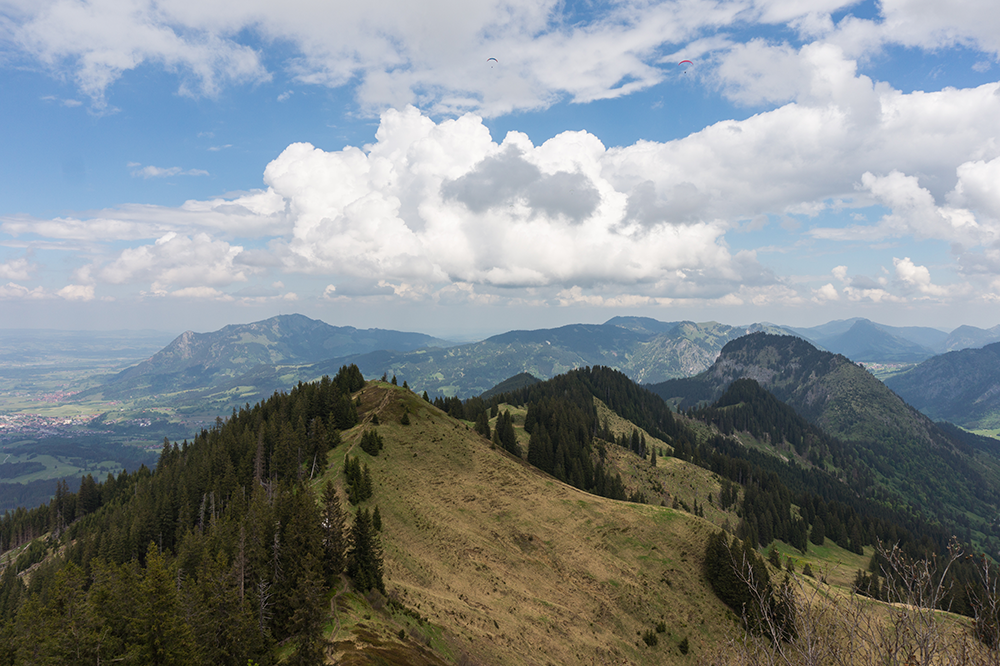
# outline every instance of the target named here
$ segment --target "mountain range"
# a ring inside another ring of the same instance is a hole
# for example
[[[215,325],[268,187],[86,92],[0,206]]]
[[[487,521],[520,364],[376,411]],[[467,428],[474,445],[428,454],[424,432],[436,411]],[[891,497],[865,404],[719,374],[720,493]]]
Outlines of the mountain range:
[[[823,349],[846,356],[854,361],[886,363],[900,362],[909,363],[919,362],[937,354],[969,348],[977,348],[1000,340],[1000,325],[987,329],[966,325],[959,326],[949,333],[935,328],[910,326],[900,327],[885,325],[862,318],[843,319],[812,327],[783,327],[786,331],[804,338]]]
[[[157,397],[158,402],[204,406],[219,412],[266,397],[276,390],[287,390],[301,381],[312,381],[335,373],[344,364],[356,364],[366,377],[393,376],[435,396],[476,396],[515,374],[528,373],[544,380],[577,367],[603,365],[622,370],[641,383],[691,375],[709,366],[727,341],[756,330],[780,331],[769,325],[730,326],[716,323],[662,322],[645,318],[617,317],[601,325],[575,324],[552,329],[507,332],[473,344],[449,345],[445,341],[416,333],[336,327],[299,315],[284,315],[251,324],[231,325],[212,333],[186,332],[150,358],[105,380],[101,385],[80,394],[79,398],[130,399]]]
[[[725,344],[750,333],[789,334],[810,342],[813,346],[857,362],[901,364],[905,368],[925,361],[928,370],[913,369],[906,379],[889,380],[889,385],[926,414],[973,428],[1000,422],[1000,399],[994,400],[988,351],[976,373],[962,369],[948,358],[979,358],[972,349],[963,351],[964,356],[936,355],[935,350],[980,343],[1000,334],[1000,326],[987,330],[962,325],[950,334],[926,327],[890,327],[860,318],[836,321],[812,328],[794,328],[762,323],[734,327],[714,322],[665,322],[643,317],[615,317],[602,324],[576,324],[550,329],[508,331],[479,342],[458,345],[418,333],[334,326],[299,315],[285,315],[250,324],[232,325],[211,333],[186,332],[151,357],[104,380],[100,385],[78,394],[78,399],[141,400],[219,414],[298,384],[336,373],[342,365],[356,364],[366,377],[390,376],[430,395],[470,397],[487,391],[506,379],[522,373],[544,381],[574,368],[600,365],[620,370],[639,383],[651,384],[698,375],[713,365]],[[814,405],[802,402],[796,408],[809,411]]]
[[[884,363],[919,362],[933,356],[936,348],[942,348],[948,336],[944,332],[929,328],[915,327],[900,328],[883,326],[865,319],[856,319],[829,323],[812,329],[790,329],[793,333],[813,342],[816,346],[845,356],[855,361]]]

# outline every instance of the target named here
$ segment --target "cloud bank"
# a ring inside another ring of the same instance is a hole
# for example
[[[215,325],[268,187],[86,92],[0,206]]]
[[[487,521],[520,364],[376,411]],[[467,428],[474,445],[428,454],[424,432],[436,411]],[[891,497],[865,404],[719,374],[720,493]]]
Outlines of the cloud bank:
[[[1000,18],[989,0],[970,0],[937,5],[916,0],[892,0],[880,3],[880,16],[863,20],[850,15],[859,3],[843,0],[791,4],[784,0],[689,0],[571,5],[550,0],[445,0],[428,4],[386,0],[363,3],[291,0],[279,4],[233,0],[6,0],[0,3],[0,37],[11,51],[73,80],[98,110],[108,106],[108,91],[125,72],[151,65],[178,73],[181,94],[211,96],[228,86],[270,81],[278,71],[300,83],[336,87],[352,85],[361,107],[377,110],[411,104],[435,113],[476,112],[487,117],[516,110],[544,108],[563,98],[579,103],[628,95],[677,75],[678,60],[698,59],[700,75],[715,80],[732,98],[748,103],[789,101],[809,89],[822,96],[824,81],[808,81],[810,64],[825,58],[824,49],[834,46],[853,59],[876,55],[888,44],[932,50],[959,46],[977,49],[995,61],[1000,50]],[[737,34],[750,24],[784,27],[786,42],[740,41]],[[266,51],[276,43],[289,47],[292,55],[274,63]],[[801,51],[787,40],[809,42]],[[846,14],[835,24],[833,14]]]
[[[725,299],[744,303],[849,300],[891,301],[909,297],[944,298],[953,292],[931,281],[929,269],[906,257],[891,258],[897,287],[868,277],[845,282],[846,267],[836,267],[842,287],[799,288],[761,261],[756,251],[730,249],[727,232],[766,229],[768,216],[795,216],[805,221],[828,210],[873,208],[886,213],[841,227],[814,223],[798,235],[813,243],[871,242],[897,238],[931,239],[953,244],[963,278],[982,281],[1000,274],[995,248],[1000,240],[1000,209],[993,184],[1000,161],[1000,148],[988,138],[1000,135],[1000,83],[972,89],[906,94],[855,76],[852,103],[791,103],[743,121],[723,121],[677,141],[608,148],[588,132],[564,132],[537,146],[517,131],[496,142],[480,117],[470,114],[437,123],[415,107],[385,111],[373,144],[327,152],[304,142],[290,145],[263,170],[266,189],[231,198],[188,202],[176,209],[136,206],[102,212],[90,219],[6,220],[4,232],[93,241],[110,232],[120,239],[150,240],[93,262],[78,272],[78,282],[114,285],[141,283],[154,295],[205,287],[204,298],[268,272],[334,277],[325,296],[341,298],[347,293],[392,294],[405,299],[511,297],[513,289],[534,289],[536,297],[562,303],[668,303],[678,299]],[[3,265],[3,275],[23,280],[28,262],[22,258]]]

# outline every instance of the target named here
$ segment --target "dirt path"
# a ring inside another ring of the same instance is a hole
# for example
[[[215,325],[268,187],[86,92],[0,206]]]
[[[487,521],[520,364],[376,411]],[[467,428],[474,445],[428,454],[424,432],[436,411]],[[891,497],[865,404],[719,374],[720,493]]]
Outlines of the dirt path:
[[[338,602],[341,596],[344,594],[348,587],[347,582],[342,573],[340,577],[341,584],[340,588],[331,599],[331,612],[336,622],[336,626],[332,633],[331,638],[335,640],[338,637],[341,630],[341,625],[338,608]]]

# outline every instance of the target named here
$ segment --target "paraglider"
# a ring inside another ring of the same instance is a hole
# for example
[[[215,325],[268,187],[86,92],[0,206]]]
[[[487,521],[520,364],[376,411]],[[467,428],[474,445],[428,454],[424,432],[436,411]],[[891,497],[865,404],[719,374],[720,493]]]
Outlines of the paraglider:
[[[689,64],[693,65],[693,62],[689,60],[683,60],[677,65],[682,65],[686,63]]]
[[[491,57],[487,59],[487,62],[496,63],[498,64],[498,60],[494,57]],[[491,69],[493,66],[493,64],[491,64]]]

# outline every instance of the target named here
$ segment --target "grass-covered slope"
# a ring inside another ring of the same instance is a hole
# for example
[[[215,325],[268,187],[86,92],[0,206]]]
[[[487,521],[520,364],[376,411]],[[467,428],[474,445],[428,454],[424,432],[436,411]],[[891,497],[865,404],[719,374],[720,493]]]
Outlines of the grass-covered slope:
[[[445,628],[456,652],[465,652],[488,664],[592,663],[688,663],[675,646],[686,636],[694,653],[704,653],[732,627],[730,618],[702,579],[700,569],[704,541],[714,528],[707,521],[665,507],[631,504],[592,496],[555,480],[493,446],[469,428],[400,388],[368,385],[362,398],[364,419],[377,412],[386,448],[369,462],[375,482],[374,499],[382,514],[387,590],[435,624]],[[648,647],[638,636],[662,621],[668,629],[656,647]],[[349,442],[335,451],[338,457],[352,450]],[[398,423],[408,409],[410,426]],[[338,459],[331,464],[336,475]]]
[[[795,440],[805,429],[769,397],[749,389],[715,406],[720,411],[751,407],[761,440],[748,447],[687,416],[675,418],[660,400],[612,369],[586,369],[506,395],[489,424],[494,432],[510,428],[497,444],[477,432],[482,423],[455,419],[409,390],[383,382],[364,382],[357,368],[344,368],[333,381],[301,386],[235,413],[185,447],[165,446],[155,473],[145,469],[59,496],[47,508],[0,519],[0,550],[7,550],[0,574],[0,663],[66,662],[68,654],[93,662],[216,664],[330,663],[347,664],[543,664],[558,663],[687,664],[709,656],[738,625],[713,592],[704,565],[707,540],[725,523],[763,545],[777,537],[799,546],[778,550],[797,559],[843,585],[867,560],[872,539],[893,535],[908,552],[930,554],[941,536],[890,524],[877,505],[822,499],[815,484],[793,491],[776,471],[781,457],[758,451]],[[644,495],[649,505],[618,501],[585,493],[527,464],[543,427],[567,449],[571,438],[590,432],[585,448],[632,495]],[[345,507],[359,553],[343,573],[328,569],[337,532],[333,496],[354,498]],[[366,594],[362,578],[377,559],[380,572]],[[479,400],[449,405],[468,414],[488,405]],[[371,547],[371,525],[377,514],[379,547]],[[851,555],[829,544],[846,542]],[[634,454],[637,439],[648,453]]]

